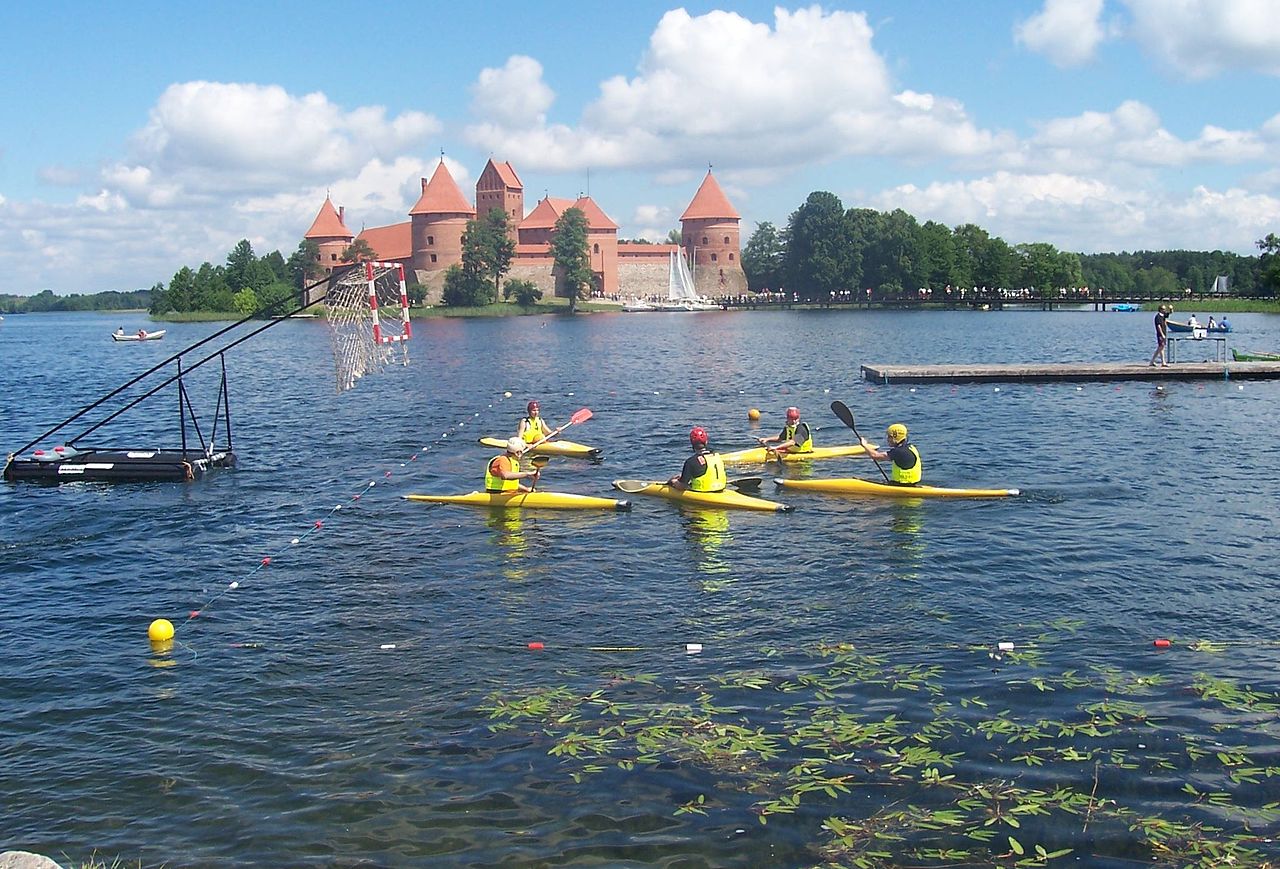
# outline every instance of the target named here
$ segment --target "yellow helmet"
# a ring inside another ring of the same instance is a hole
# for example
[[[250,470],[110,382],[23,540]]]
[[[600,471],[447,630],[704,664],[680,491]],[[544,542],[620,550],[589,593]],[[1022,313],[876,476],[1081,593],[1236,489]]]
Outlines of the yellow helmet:
[[[908,430],[906,426],[900,423],[896,423],[889,426],[886,433],[890,443],[897,444],[905,442],[908,436]]]

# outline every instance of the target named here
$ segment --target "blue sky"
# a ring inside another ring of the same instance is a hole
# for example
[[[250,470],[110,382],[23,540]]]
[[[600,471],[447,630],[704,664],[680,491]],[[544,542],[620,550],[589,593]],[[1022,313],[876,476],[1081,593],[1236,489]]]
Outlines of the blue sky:
[[[92,292],[165,283],[180,266],[222,261],[238,240],[248,237],[258,253],[293,251],[329,191],[353,230],[402,221],[442,153],[466,194],[489,156],[512,162],[526,184],[526,209],[545,194],[571,198],[587,190],[628,237],[666,237],[709,166],[743,217],[743,240],[764,220],[781,226],[812,190],[831,190],[849,207],[896,208],[952,226],[973,221],[1012,243],[1046,241],[1076,252],[1186,248],[1256,253],[1254,241],[1280,229],[1280,16],[1271,0],[989,0],[980,4],[891,0],[820,6],[649,2],[564,4],[383,2],[355,8],[348,3],[55,2],[6,9],[9,39],[0,60],[0,234],[0,293]]]

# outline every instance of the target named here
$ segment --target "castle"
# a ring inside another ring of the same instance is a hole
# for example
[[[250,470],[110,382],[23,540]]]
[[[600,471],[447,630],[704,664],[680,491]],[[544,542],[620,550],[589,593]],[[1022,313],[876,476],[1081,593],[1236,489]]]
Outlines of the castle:
[[[345,208],[335,208],[328,195],[304,238],[317,243],[319,261],[327,272],[344,263],[341,252],[356,238],[364,239],[379,260],[403,264],[407,277],[426,287],[428,303],[440,302],[445,272],[452,265],[461,263],[462,239],[467,222],[498,207],[507,212],[516,252],[506,277],[530,280],[549,296],[557,293],[551,241],[557,219],[570,207],[581,209],[587,219],[594,296],[667,297],[669,257],[679,250],[691,266],[697,294],[710,297],[741,294],[747,286],[740,260],[740,217],[709,170],[681,218],[681,244],[619,243],[616,225],[588,195],[574,200],[545,197],[525,216],[522,182],[511,164],[490,159],[476,182],[474,208],[465,198],[442,159],[429,181],[423,177],[421,197],[409,212],[410,221],[366,229],[356,236],[345,226]]]

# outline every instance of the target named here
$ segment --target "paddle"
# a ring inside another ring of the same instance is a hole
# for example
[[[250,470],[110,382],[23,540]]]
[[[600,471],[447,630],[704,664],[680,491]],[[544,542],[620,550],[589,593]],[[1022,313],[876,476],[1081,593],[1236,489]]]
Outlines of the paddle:
[[[763,478],[759,477],[745,477],[727,480],[727,484],[732,487],[741,492],[758,492],[763,482]]]
[[[863,440],[856,428],[853,414],[847,406],[839,400],[836,400],[831,403],[830,407],[832,411],[845,425],[851,429],[861,443]],[[886,483],[890,483],[889,478],[874,456],[868,451],[867,455],[871,457],[877,468],[880,472]]]
[[[592,418],[593,414],[591,410],[587,408],[581,408],[573,414],[568,422],[548,434],[534,443],[531,443],[527,449],[532,449],[544,443],[559,434],[565,429],[575,424],[584,422]]]
[[[615,480],[611,484],[614,488],[624,492],[634,494],[651,485],[668,485],[666,481]],[[733,487],[739,491],[758,491],[763,482],[763,478],[757,477],[747,477],[727,481],[728,485]]]
[[[541,470],[546,467],[550,460],[549,456],[541,455],[543,456],[534,456],[530,459],[530,463],[534,469],[535,474],[530,483],[529,491],[534,491],[540,479]]]

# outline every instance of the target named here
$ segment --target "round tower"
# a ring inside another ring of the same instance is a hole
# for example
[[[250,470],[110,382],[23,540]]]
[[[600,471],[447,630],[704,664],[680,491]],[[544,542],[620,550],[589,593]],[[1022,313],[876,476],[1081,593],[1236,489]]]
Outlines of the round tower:
[[[475,217],[475,211],[463,195],[441,159],[430,180],[422,179],[422,194],[410,213],[411,231],[412,266],[415,271],[442,272],[462,259],[462,238],[468,221]]]
[[[746,293],[747,281],[740,262],[740,216],[728,200],[709,169],[707,174],[690,204],[681,217],[681,245],[691,265],[696,290],[701,296],[716,297]]]
[[[318,262],[325,272],[330,272],[342,262],[342,253],[355,237],[344,224],[344,208],[335,209],[329,196],[327,196],[310,228],[304,235],[304,239],[315,242],[318,249]]]

